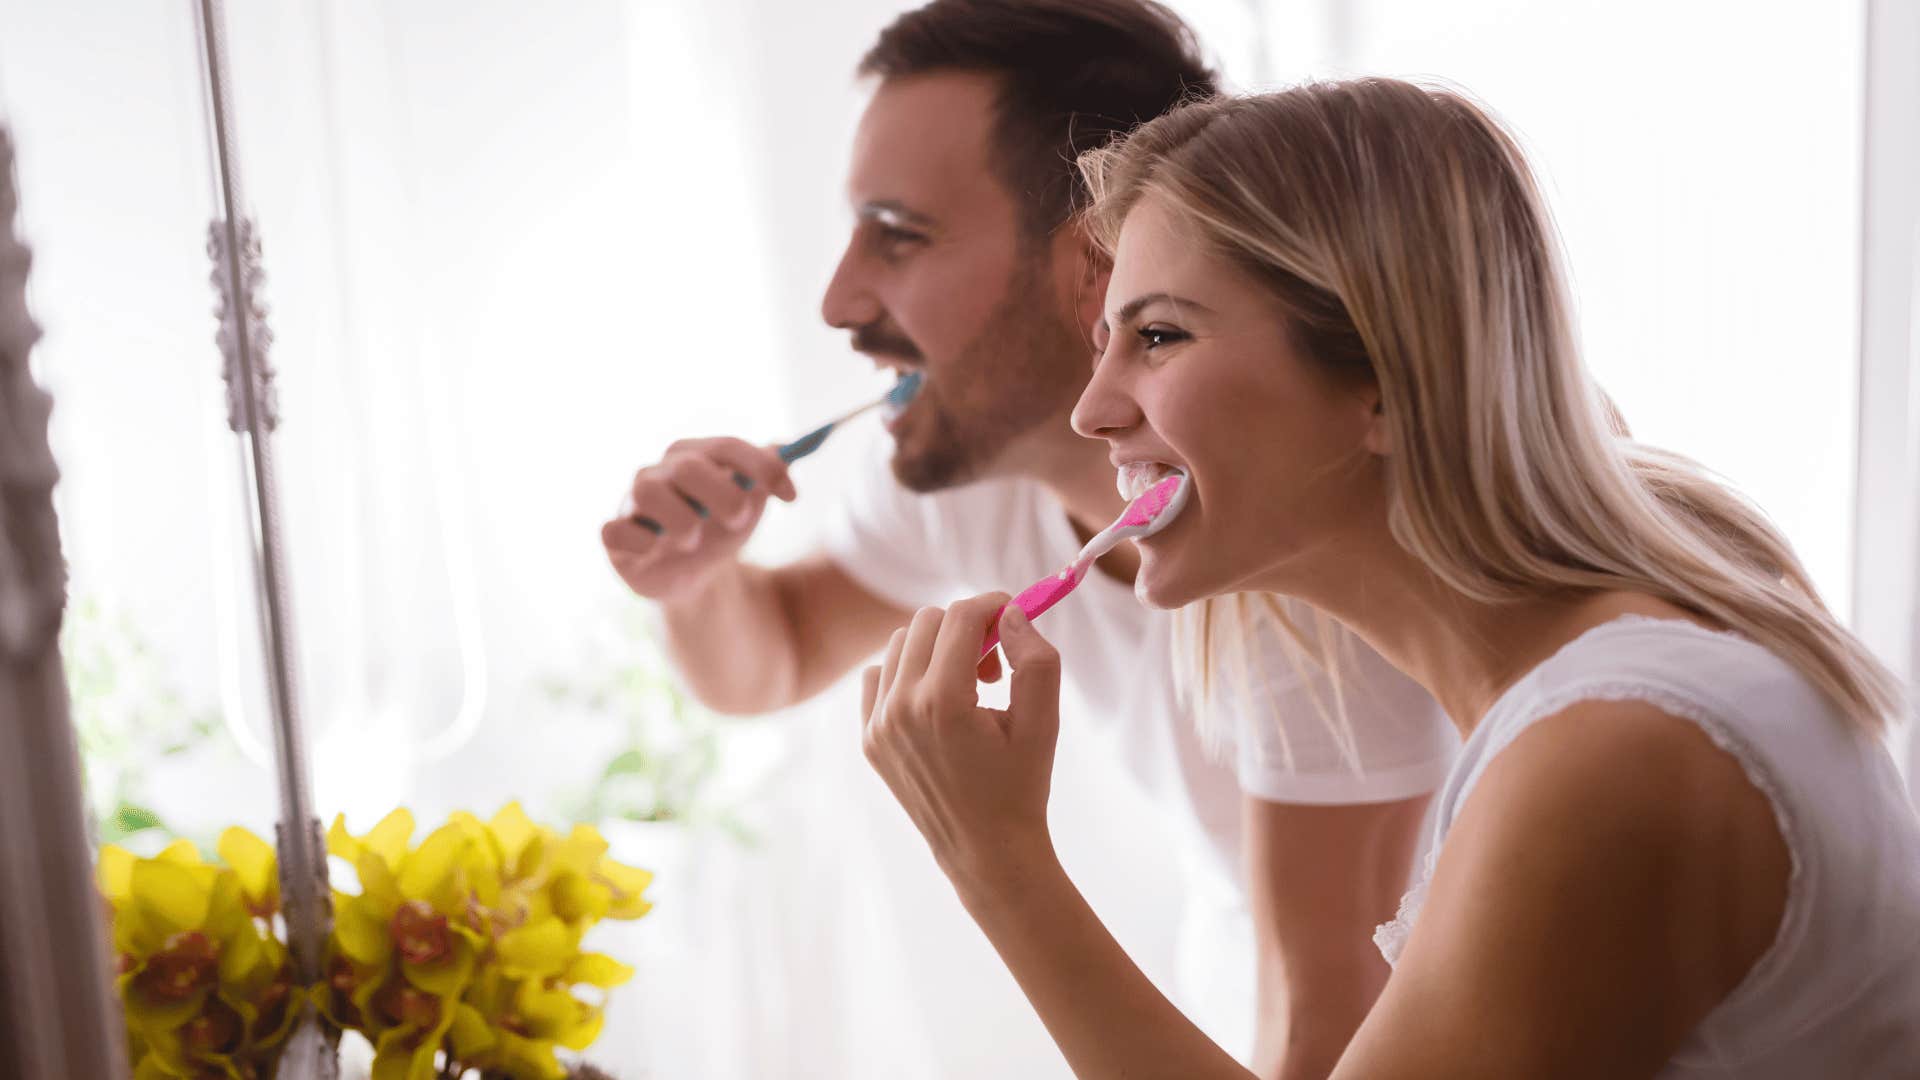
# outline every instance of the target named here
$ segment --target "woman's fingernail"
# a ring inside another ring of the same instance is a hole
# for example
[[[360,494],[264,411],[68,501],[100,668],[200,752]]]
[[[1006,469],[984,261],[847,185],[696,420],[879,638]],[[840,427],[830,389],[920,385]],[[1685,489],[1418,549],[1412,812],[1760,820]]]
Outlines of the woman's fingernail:
[[[1016,606],[1008,606],[1002,616],[1002,622],[1010,626],[1019,627],[1027,625],[1028,620],[1024,610]]]

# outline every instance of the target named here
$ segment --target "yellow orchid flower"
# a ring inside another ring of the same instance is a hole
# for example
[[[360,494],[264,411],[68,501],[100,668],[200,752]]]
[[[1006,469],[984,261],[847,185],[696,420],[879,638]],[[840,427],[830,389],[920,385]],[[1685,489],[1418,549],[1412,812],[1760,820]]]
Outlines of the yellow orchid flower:
[[[499,896],[499,851],[477,819],[450,821],[410,849],[413,818],[403,810],[392,813],[364,837],[354,837],[339,818],[329,830],[329,851],[354,863],[361,889],[359,894],[336,893],[334,943],[336,954],[324,998],[329,1016],[368,1035],[375,1045],[374,1080],[413,1080],[434,1075],[434,1057],[459,1017],[458,1002],[492,931],[487,905]]]
[[[360,880],[358,893],[337,892],[326,984],[314,990],[321,1009],[336,1024],[362,1032],[375,1044],[374,1080],[431,1080],[437,1070],[451,1074],[473,1069],[515,1080],[563,1080],[559,1048],[583,1049],[597,1037],[604,1022],[603,1006],[574,996],[580,985],[603,992],[632,978],[633,969],[606,955],[581,951],[582,936],[603,918],[637,918],[646,913],[650,873],[611,861],[605,839],[589,826],[563,834],[532,822],[518,803],[508,803],[488,820],[460,811],[414,845],[412,814],[398,809],[364,835],[354,836],[338,818],[328,832],[328,851],[351,864]],[[103,883],[119,876],[118,865],[102,867]]]
[[[118,847],[103,848],[96,870],[97,881],[111,908],[120,993],[138,1075],[252,1078],[267,1069],[297,1010],[286,949],[273,936],[266,918],[277,905],[273,850],[244,830],[230,830],[220,845],[245,871],[205,863],[190,842],[178,841],[150,860],[138,858]]]
[[[249,912],[256,918],[270,918],[279,911],[280,893],[275,849],[259,837],[243,828],[231,827],[224,831],[219,838],[217,849],[222,859],[238,875]]]

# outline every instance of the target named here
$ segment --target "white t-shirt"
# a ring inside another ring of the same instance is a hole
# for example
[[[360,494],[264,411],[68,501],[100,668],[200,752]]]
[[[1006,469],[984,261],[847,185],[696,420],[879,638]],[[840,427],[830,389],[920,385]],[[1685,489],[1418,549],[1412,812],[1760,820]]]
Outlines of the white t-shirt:
[[[1363,647],[1354,658],[1346,703],[1356,741],[1344,748],[1321,721],[1309,683],[1277,649],[1270,661],[1255,665],[1271,706],[1235,715],[1232,762],[1212,761],[1175,694],[1172,676],[1171,615],[1142,606],[1129,587],[1096,570],[1072,595],[1036,621],[1061,654],[1063,674],[1062,724],[1086,724],[1110,744],[1143,788],[1192,829],[1197,861],[1237,893],[1244,893],[1239,851],[1242,793],[1281,803],[1342,804],[1399,800],[1432,791],[1445,775],[1458,745],[1458,735],[1421,687]],[[845,499],[824,530],[824,550],[850,577],[876,596],[908,610],[997,589],[1013,593],[1070,563],[1082,545],[1060,503],[1037,482],[998,479],[925,496],[906,491],[891,475],[885,443],[862,456],[864,473],[848,485]],[[1273,716],[1288,717],[1286,753],[1277,752]]]
[[[1627,616],[1589,630],[1506,690],[1476,727],[1435,805],[1435,847],[1396,919],[1380,928],[1375,938],[1389,962],[1397,961],[1417,919],[1444,837],[1490,762],[1532,724],[1584,700],[1638,700],[1698,726],[1740,765],[1773,809],[1792,862],[1786,905],[1775,941],[1734,991],[1707,1015],[1658,1075],[1659,1079],[1800,1080],[1814,1076],[1871,1080],[1920,1077],[1920,826],[1880,740],[1848,725],[1828,698],[1781,658],[1745,638],[1680,621]]]

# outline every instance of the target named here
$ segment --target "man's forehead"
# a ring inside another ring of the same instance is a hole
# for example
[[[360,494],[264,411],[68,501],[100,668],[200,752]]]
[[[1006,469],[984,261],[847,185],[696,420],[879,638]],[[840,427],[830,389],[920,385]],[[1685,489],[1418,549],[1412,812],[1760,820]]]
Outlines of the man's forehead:
[[[992,76],[971,72],[940,72],[885,79],[876,87],[856,132],[848,178],[848,194],[856,209],[884,205],[919,214],[938,215],[958,212],[996,186],[990,166],[996,85]]]

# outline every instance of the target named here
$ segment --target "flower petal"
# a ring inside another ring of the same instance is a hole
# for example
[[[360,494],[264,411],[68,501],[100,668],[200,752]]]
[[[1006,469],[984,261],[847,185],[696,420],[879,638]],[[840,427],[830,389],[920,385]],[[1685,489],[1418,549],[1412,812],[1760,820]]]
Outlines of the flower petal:
[[[554,912],[560,917],[570,922],[585,922],[590,925],[606,917],[612,909],[614,898],[613,890],[607,885],[590,880],[585,874],[566,872],[554,877],[550,889]]]
[[[583,1008],[578,1020],[562,1029],[557,1038],[560,1045],[578,1051],[587,1049],[601,1034],[605,1021],[604,1010],[597,1008]]]
[[[365,848],[377,854],[392,868],[398,869],[405,854],[415,827],[415,822],[410,812],[404,808],[398,808],[384,818],[361,839]]]
[[[201,927],[206,922],[212,882],[210,877],[193,872],[206,867],[190,867],[168,859],[138,860],[131,869],[129,883],[136,907],[149,919],[161,937]]]
[[[535,837],[538,830],[526,815],[518,802],[514,801],[507,804],[498,811],[490,823],[490,829],[500,846],[504,865],[515,868],[527,846]]]
[[[423,1038],[421,1033],[412,1029],[395,1028],[381,1034],[378,1039],[371,1074],[371,1080],[434,1080],[436,1040]]]
[[[350,863],[357,864],[365,848],[361,841],[350,833],[346,827],[344,814],[337,814],[327,832],[326,841],[328,853],[346,860]]]
[[[522,977],[542,978],[562,972],[577,947],[578,938],[563,921],[549,916],[505,933],[495,944],[496,954],[504,970]]]
[[[243,996],[250,995],[263,980],[261,976],[271,976],[270,957],[257,931],[249,924],[244,930],[225,942],[219,957],[219,979],[222,986],[235,989]]]
[[[155,858],[186,866],[198,866],[205,864],[197,848],[190,840],[178,839],[162,850]]]
[[[96,881],[103,894],[117,904],[130,897],[131,883],[131,873],[136,857],[124,847],[109,844],[100,849],[96,873]]]
[[[217,942],[223,943],[245,931],[252,930],[251,917],[247,908],[238,876],[230,870],[220,869],[210,890],[205,924],[207,935]]]
[[[493,1033],[480,1011],[462,1001],[455,1006],[455,1012],[449,1035],[455,1056],[463,1061],[471,1058],[492,1046],[496,1040]]]
[[[278,910],[279,899],[276,852],[272,846],[250,831],[236,826],[226,829],[219,838],[218,853],[239,878],[244,897],[253,913],[263,915]]]
[[[630,980],[635,973],[635,969],[607,955],[598,953],[580,953],[570,962],[563,977],[564,981],[571,983],[583,983],[604,989],[618,986]]]
[[[414,852],[406,857],[397,877],[397,884],[401,895],[410,899],[425,899],[443,913],[454,914],[459,911],[457,874],[461,857],[472,840],[456,827],[442,827],[428,836]]]
[[[336,909],[334,924],[334,938],[341,952],[357,964],[368,967],[384,964],[392,950],[392,941],[388,930],[389,922],[376,903],[365,897],[354,899]]]
[[[371,851],[364,851],[355,868],[364,897],[383,911],[389,912],[398,907],[402,898],[393,872],[383,858]]]

